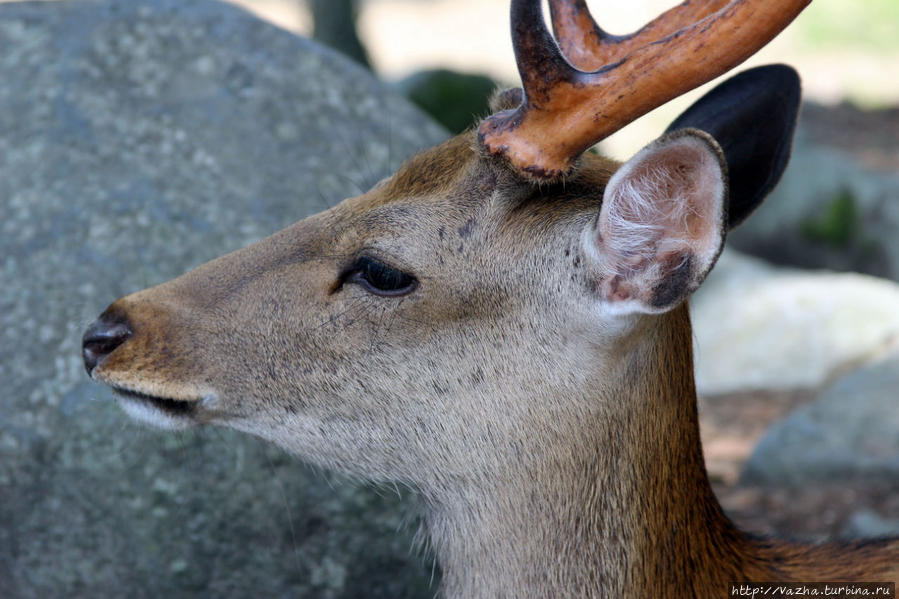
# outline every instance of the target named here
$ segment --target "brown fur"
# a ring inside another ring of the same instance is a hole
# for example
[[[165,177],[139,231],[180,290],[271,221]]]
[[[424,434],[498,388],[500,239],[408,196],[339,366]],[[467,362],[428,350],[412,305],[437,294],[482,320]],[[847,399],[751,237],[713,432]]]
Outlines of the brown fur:
[[[692,335],[686,305],[658,314],[609,319],[596,309],[596,267],[582,249],[583,231],[595,221],[607,181],[618,165],[600,157],[584,156],[580,171],[567,181],[535,188],[473,150],[473,134],[465,134],[417,157],[377,188],[163,285],[119,299],[108,310],[130,324],[134,335],[93,370],[93,377],[120,388],[183,401],[190,411],[180,422],[230,426],[268,439],[310,461],[377,480],[402,480],[417,486],[428,509],[427,528],[444,572],[446,597],[723,597],[728,583],[743,580],[897,580],[898,541],[812,546],[751,539],[727,520],[710,489],[700,445],[691,351]],[[364,252],[415,275],[420,287],[404,298],[377,297],[339,277]]]

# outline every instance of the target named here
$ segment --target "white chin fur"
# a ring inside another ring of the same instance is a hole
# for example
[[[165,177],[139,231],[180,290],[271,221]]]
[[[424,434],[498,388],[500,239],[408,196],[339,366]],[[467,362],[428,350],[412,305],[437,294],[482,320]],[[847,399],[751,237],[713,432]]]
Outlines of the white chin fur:
[[[143,424],[166,430],[184,430],[196,425],[191,419],[185,416],[179,416],[163,411],[148,401],[116,393],[116,400],[129,417]]]

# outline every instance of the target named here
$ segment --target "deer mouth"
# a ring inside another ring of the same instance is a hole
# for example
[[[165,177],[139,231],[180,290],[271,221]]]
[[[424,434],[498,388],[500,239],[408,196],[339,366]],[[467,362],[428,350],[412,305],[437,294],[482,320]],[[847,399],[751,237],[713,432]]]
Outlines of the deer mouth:
[[[158,396],[119,387],[113,387],[114,394],[123,410],[134,420],[160,428],[172,430],[177,430],[190,427],[198,423],[197,418],[198,400],[180,400]]]

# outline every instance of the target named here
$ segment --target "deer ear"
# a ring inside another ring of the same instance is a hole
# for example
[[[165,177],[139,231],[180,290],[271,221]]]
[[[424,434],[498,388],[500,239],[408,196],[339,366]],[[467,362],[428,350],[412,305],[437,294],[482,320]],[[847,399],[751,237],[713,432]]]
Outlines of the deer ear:
[[[605,190],[599,215],[587,239],[588,255],[595,256],[597,292],[606,306],[619,313],[633,312],[656,313],[671,309],[685,299],[703,280],[720,253],[725,235],[726,167],[721,149],[709,135],[698,130],[682,129],[661,138],[637,153],[612,176]]]
[[[741,223],[759,205],[778,182],[789,160],[801,95],[799,75],[789,66],[776,64],[749,69],[723,82],[692,105],[668,127],[668,131],[689,127],[705,131],[714,137],[723,150],[728,167],[729,191],[727,226],[729,230]]]

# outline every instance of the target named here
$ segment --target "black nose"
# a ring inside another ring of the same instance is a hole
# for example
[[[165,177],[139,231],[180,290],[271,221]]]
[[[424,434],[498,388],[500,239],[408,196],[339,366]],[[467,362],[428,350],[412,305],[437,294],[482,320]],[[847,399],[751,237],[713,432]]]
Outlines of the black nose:
[[[86,370],[89,375],[97,365],[130,337],[132,333],[130,325],[126,317],[118,311],[108,310],[87,328],[83,336],[82,343],[82,352]]]

